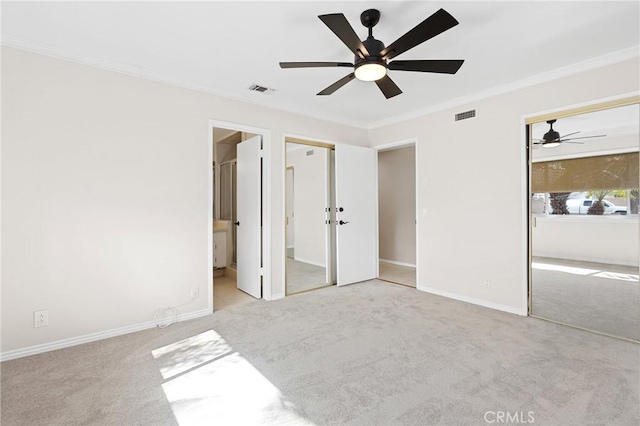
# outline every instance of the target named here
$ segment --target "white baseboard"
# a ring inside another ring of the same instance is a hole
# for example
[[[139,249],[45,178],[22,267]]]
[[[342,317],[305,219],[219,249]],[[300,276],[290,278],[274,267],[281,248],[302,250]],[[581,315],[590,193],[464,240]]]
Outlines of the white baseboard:
[[[380,262],[392,264],[402,266],[416,268],[416,264],[413,264],[396,261],[385,259],[380,258],[379,260]]]
[[[104,331],[42,344],[5,352],[0,354],[0,362],[6,361],[69,347],[123,335],[156,327],[156,323],[152,320],[146,322]],[[189,320],[209,315],[212,313],[207,309],[200,310],[178,315],[177,322]]]
[[[294,255],[294,260],[297,261],[313,265],[321,267],[325,268],[324,267],[326,266],[322,263],[316,262],[306,259],[298,257]]]
[[[479,299],[469,297],[436,289],[418,285],[417,289],[421,291],[436,295],[445,297],[456,300],[481,306],[488,308],[522,316],[527,316],[527,308],[516,308]]]

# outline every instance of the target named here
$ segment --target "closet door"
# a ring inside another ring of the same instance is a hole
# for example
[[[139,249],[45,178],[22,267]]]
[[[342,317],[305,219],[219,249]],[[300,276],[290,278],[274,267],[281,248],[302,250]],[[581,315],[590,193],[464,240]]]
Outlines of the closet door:
[[[336,229],[337,285],[340,286],[376,278],[377,274],[377,207],[376,184],[377,179],[376,160],[376,151],[370,148],[359,147],[346,145],[337,145],[335,151]]]

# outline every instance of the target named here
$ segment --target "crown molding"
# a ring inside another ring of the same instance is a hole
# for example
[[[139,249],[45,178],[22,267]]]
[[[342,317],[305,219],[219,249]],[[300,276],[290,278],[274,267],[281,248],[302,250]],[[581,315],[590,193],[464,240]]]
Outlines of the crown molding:
[[[640,57],[640,46],[635,46],[556,69],[542,73],[520,80],[495,87],[425,108],[369,124],[367,129],[372,130],[381,127],[402,122],[444,110],[472,103],[498,95],[508,93],[554,80],[622,62]]]
[[[259,94],[251,93],[246,97],[218,88],[212,88],[140,68],[115,62],[76,52],[40,43],[29,41],[9,35],[1,35],[0,44],[7,47],[22,50],[101,69],[178,87],[212,95],[231,100],[245,103],[306,117],[351,127],[363,130],[367,130],[367,123],[334,118],[328,115],[301,113],[299,109],[269,105],[267,101],[261,101],[252,97]]]

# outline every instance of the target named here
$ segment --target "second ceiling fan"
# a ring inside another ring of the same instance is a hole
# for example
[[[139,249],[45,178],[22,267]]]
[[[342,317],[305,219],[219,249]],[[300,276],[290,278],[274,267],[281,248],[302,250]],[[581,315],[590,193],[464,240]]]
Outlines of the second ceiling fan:
[[[368,28],[368,36],[365,40],[361,41],[350,24],[342,13],[322,15],[318,16],[355,55],[354,63],[346,62],[280,62],[280,68],[346,67],[355,69],[351,73],[321,91],[317,95],[330,95],[355,78],[364,81],[374,81],[387,99],[403,93],[400,89],[387,74],[388,70],[455,74],[463,64],[464,60],[424,60],[388,61],[447,30],[458,25],[458,21],[442,8],[388,46],[373,37],[373,28],[378,22],[380,18],[380,12],[375,9],[370,9],[363,12],[360,17],[362,25]]]
[[[585,139],[605,137],[607,135],[599,135],[576,137],[569,138],[568,136],[572,136],[581,132],[579,131],[569,133],[561,136],[557,131],[553,129],[553,124],[558,120],[554,119],[546,121],[550,126],[549,131],[544,134],[542,139],[534,139],[533,146],[535,148],[540,146],[544,148],[552,148],[560,146],[562,143],[583,144],[583,142],[576,142],[576,140]]]

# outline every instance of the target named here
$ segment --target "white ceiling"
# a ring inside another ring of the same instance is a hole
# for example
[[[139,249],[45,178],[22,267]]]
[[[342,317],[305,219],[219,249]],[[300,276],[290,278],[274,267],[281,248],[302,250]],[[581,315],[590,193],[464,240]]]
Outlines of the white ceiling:
[[[2,4],[2,35],[4,44],[62,56],[178,83],[242,100],[363,127],[369,127],[496,87],[607,54],[637,47],[640,43],[640,2],[406,2],[402,1],[372,2],[351,1],[263,2],[26,2]],[[368,8],[378,8],[383,16],[373,34],[387,45],[441,7],[453,15],[461,24],[402,55],[396,59],[466,59],[456,76],[390,71],[390,75],[403,91],[401,95],[386,101],[374,83],[353,81],[329,97],[320,97],[315,94],[348,73],[347,68],[279,69],[278,61],[352,61],[352,54],[316,16],[321,14],[342,12],[361,37],[365,38],[366,30],[359,22],[359,13]],[[276,89],[273,94],[260,94],[246,90],[253,82]]]

